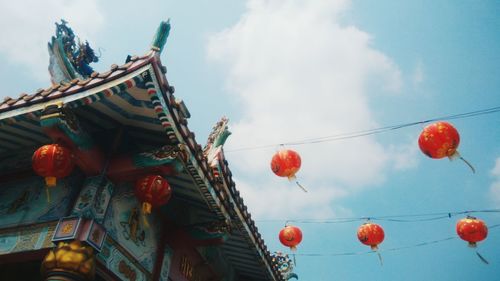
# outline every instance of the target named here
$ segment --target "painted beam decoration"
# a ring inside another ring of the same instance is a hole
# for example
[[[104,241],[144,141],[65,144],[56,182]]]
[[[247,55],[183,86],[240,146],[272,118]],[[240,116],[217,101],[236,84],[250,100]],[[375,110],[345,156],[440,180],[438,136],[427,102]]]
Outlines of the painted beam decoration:
[[[85,219],[81,217],[68,217],[64,218],[61,218],[58,223],[52,239],[54,243],[65,241],[80,241],[84,242],[94,248],[98,253],[102,249],[104,241],[106,237],[106,231],[103,226],[99,224],[95,221],[91,219]]]
[[[105,240],[102,251],[97,255],[97,260],[103,264],[121,280],[140,281],[151,280],[151,274],[149,273],[128,254],[126,250],[121,247],[114,239],[109,236]]]
[[[64,144],[65,147],[71,148],[76,163],[83,172],[88,175],[96,175],[103,169],[104,157],[102,153],[95,144],[90,135],[83,130],[78,120],[73,112],[61,102],[57,102],[44,108],[40,117],[40,124],[44,132],[56,143]]]
[[[57,220],[66,214],[71,207],[71,203],[76,197],[82,175],[75,174],[63,180],[57,182],[56,188],[57,192],[51,192],[51,199],[49,203],[45,189],[45,183],[43,179],[38,177],[30,177],[14,181],[3,183],[0,189],[0,218],[0,227],[13,227]]]
[[[114,184],[105,177],[101,176],[96,176],[87,178],[84,183],[79,195],[76,201],[71,214],[79,217],[95,219],[98,223],[103,223],[104,219],[114,188]]]
[[[148,216],[141,215],[141,206],[135,196],[131,183],[116,186],[115,192],[111,200],[110,205],[105,218],[104,224],[109,236],[124,248],[147,270],[152,273],[154,264],[156,259],[156,254],[159,238],[159,227],[160,223],[154,213]]]
[[[49,223],[44,223],[21,228],[13,229],[11,231],[7,231],[0,234],[0,255],[31,251],[35,251],[48,248],[53,246],[52,239],[54,231],[55,231],[56,223],[53,222]]]

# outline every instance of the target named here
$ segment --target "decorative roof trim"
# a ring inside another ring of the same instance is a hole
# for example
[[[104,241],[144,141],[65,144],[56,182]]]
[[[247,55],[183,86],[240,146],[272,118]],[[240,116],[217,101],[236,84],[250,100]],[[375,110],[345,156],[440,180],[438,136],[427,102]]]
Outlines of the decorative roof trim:
[[[189,145],[190,138],[182,135],[180,132],[179,113],[174,111],[177,110],[171,106],[166,106],[171,104],[172,96],[168,96],[164,93],[168,91],[163,91],[158,82],[157,77],[159,73],[152,66],[152,70],[155,75],[151,75],[152,82],[157,90],[158,90],[156,94],[161,103],[165,117],[168,121],[168,129],[175,124],[176,128],[173,131],[177,139],[187,147],[190,155],[185,164],[188,171],[200,188],[203,194],[202,194],[208,206],[221,218],[226,220],[230,220],[230,216],[228,212],[224,207],[218,197],[213,187],[204,172],[202,168],[196,152],[192,150],[192,145]],[[165,123],[161,120],[163,125]]]
[[[69,103],[98,93],[106,89],[111,88],[124,82],[136,76],[149,69],[149,63],[148,65],[143,66],[138,69],[127,74],[114,80],[110,80],[98,86],[90,88],[81,92],[72,94],[71,93],[65,94],[62,93],[57,97],[50,99],[35,101],[32,105],[25,106],[7,111],[0,114],[0,120],[1,120],[28,113],[36,111],[41,110],[46,106],[53,103],[57,101],[61,101],[65,103]]]
[[[178,140],[182,140],[190,152],[190,156],[185,164],[188,171],[200,188],[204,198],[210,208],[225,219],[232,219],[225,206],[221,201],[217,193],[221,192],[215,189],[211,182],[215,184],[213,172],[201,147],[194,139],[194,134],[189,131],[186,124],[181,123],[180,113],[175,106],[175,98],[171,92],[167,81],[164,75],[161,71],[161,62],[158,56],[153,56],[153,62],[151,65],[155,75],[151,75],[152,81],[161,94],[157,95],[163,107],[170,126],[175,126],[174,133]],[[271,263],[271,257],[259,235],[253,235],[258,231],[248,213],[245,216],[240,209],[246,209],[240,196],[232,193],[231,188],[235,190],[235,184],[230,178],[230,172],[227,166],[227,161],[220,161],[224,163],[224,167],[221,167],[225,192],[229,195],[230,204],[238,217],[237,223],[245,232],[244,238],[254,245],[257,253],[265,265],[269,273],[273,280],[284,280],[280,273],[275,269]]]

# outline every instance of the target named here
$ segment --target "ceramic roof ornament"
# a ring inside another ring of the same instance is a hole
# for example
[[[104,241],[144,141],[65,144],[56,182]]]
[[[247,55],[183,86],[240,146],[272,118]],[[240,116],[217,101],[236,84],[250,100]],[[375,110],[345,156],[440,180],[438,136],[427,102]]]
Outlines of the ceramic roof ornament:
[[[67,21],[61,19],[61,23],[56,23],[56,33],[48,44],[48,49],[50,58],[49,63],[49,70],[51,77],[52,84],[58,84],[62,82],[68,82],[76,78],[84,80],[92,74],[93,70],[89,63],[97,63],[99,59],[87,41],[81,42],[79,38],[75,36],[73,30],[67,25]]]

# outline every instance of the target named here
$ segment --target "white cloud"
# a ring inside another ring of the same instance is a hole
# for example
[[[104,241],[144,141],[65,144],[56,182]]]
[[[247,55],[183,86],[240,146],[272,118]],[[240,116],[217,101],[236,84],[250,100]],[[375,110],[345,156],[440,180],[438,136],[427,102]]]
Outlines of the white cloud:
[[[48,70],[47,70],[49,58],[47,49],[43,48],[54,34],[55,30],[55,21],[59,22],[61,18],[67,20],[77,35],[83,40],[88,40],[92,43],[92,36],[98,31],[104,20],[104,18],[97,4],[97,0],[77,0],[73,1],[63,0],[50,0],[44,1],[29,0],[25,1],[0,1],[0,39],[0,52],[10,63],[19,64],[27,68],[32,76],[41,81],[49,80]]]
[[[324,219],[337,216],[344,217],[352,216],[351,212],[340,206],[333,208],[330,207],[330,203],[334,200],[343,197],[345,193],[342,188],[331,186],[314,186],[314,192],[305,193],[294,183],[286,180],[270,182],[264,186],[235,179],[238,189],[245,201],[248,205],[253,218],[260,219],[264,218],[269,219],[285,219],[289,218],[300,219]],[[306,188],[312,188],[312,186],[306,186]]]
[[[412,80],[414,86],[416,86],[420,84],[424,81],[425,76],[424,75],[424,69],[423,62],[420,60],[419,60],[416,65],[413,73]]]
[[[403,144],[395,145],[391,145],[388,147],[388,151],[393,164],[393,168],[396,170],[405,170],[417,167],[418,163],[418,158],[419,160],[418,153],[420,152],[417,144],[414,139],[410,139],[407,143]]]
[[[399,93],[402,86],[400,70],[390,58],[371,47],[370,35],[355,27],[340,25],[339,18],[349,6],[348,1],[271,1],[257,0],[248,2],[247,10],[237,24],[211,37],[208,49],[208,56],[222,65],[227,71],[228,90],[241,104],[242,119],[232,125],[233,136],[228,140],[226,151],[233,148],[285,142],[333,134],[338,134],[379,127],[368,104],[375,86],[378,92]],[[238,184],[254,213],[262,203],[272,210],[291,211],[288,204],[295,203],[295,208],[320,215],[336,213],[331,206],[335,199],[366,187],[378,185],[384,181],[386,168],[394,166],[405,169],[404,160],[390,157],[387,150],[371,136],[343,141],[294,147],[301,154],[303,165],[298,175],[303,183],[310,188],[310,193],[302,194],[298,188],[283,195],[283,188],[274,188],[278,180],[270,173],[269,164],[274,150],[253,150],[228,153],[231,165],[246,175]],[[260,184],[250,183],[249,178],[259,178]]]
[[[500,158],[499,156],[496,160],[494,168],[491,170],[491,174],[494,178],[494,180],[490,187],[491,200],[492,199],[499,207],[500,205]]]

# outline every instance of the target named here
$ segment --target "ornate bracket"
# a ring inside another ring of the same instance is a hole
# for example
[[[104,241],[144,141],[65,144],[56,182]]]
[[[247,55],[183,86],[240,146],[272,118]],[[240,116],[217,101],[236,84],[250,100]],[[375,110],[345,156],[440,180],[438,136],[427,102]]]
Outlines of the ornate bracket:
[[[223,221],[218,221],[214,222],[207,223],[194,225],[187,228],[187,231],[194,240],[203,241],[208,245],[211,244],[218,244],[222,243],[228,239],[231,228],[227,222]]]
[[[49,105],[43,110],[40,118],[40,122],[42,129],[54,142],[62,144],[72,149],[74,154],[77,165],[88,175],[98,175],[102,170],[104,156],[95,144],[89,134],[84,131],[81,127],[78,120],[72,111],[68,108],[66,108],[62,102],[57,102],[57,103]]]
[[[95,219],[98,223],[103,223],[104,219],[114,187],[113,183],[106,178],[101,176],[94,176],[86,179],[75,204],[72,211],[72,215],[91,219]]]
[[[72,241],[74,240],[84,242],[93,248],[97,251],[101,251],[104,241],[106,237],[106,230],[102,225],[91,219],[87,219],[80,217],[66,217],[60,219],[56,227],[53,238],[52,237],[52,242]]]

